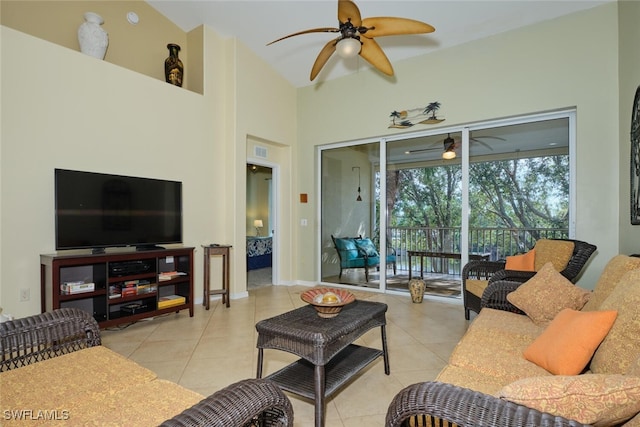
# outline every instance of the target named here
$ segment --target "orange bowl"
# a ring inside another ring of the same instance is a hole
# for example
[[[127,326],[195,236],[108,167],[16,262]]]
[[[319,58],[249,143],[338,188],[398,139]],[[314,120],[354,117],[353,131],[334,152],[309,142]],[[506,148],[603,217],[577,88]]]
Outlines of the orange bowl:
[[[301,299],[306,302],[314,306],[319,317],[326,318],[331,318],[337,316],[344,306],[354,301],[355,301],[355,296],[350,292],[346,290],[338,288],[314,288],[306,291],[301,294]],[[339,302],[331,303],[316,302],[315,299],[318,295],[323,295],[328,292],[332,292],[339,298]]]

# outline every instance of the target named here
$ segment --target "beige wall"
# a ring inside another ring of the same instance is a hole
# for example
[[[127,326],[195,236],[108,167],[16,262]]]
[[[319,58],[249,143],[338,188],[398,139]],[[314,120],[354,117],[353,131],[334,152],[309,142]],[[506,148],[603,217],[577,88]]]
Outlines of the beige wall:
[[[630,224],[630,178],[629,173],[631,108],[636,90],[640,84],[640,50],[637,45],[640,40],[640,2],[634,1],[622,1],[619,7],[619,19],[620,23],[619,34],[619,74],[620,78],[619,87],[620,93],[619,97],[620,149],[619,155],[620,167],[619,205],[620,221],[619,235],[620,243],[620,253],[640,253],[640,226]]]
[[[618,110],[618,19],[617,4],[613,3],[561,18],[394,64],[396,76],[388,78],[364,68],[358,73],[326,84],[310,86],[299,91],[299,150],[296,163],[301,164],[313,156],[316,145],[402,132],[387,129],[390,111],[426,106],[429,102],[439,101],[446,126],[571,107],[577,107],[577,184],[576,237],[596,244],[599,249],[586,271],[581,282],[586,287],[592,287],[604,264],[618,251],[620,169]],[[306,186],[316,182],[315,170],[300,170],[299,179]],[[317,268],[301,271],[299,279],[312,280],[318,272]],[[309,236],[301,236],[301,242],[314,242]],[[305,252],[318,251],[308,243]],[[640,228],[634,228],[633,232],[637,242]],[[345,98],[352,99],[352,103],[344,102]],[[317,197],[312,201],[317,209]]]
[[[253,146],[258,145],[268,148],[268,157],[264,160],[278,170],[277,205],[276,209],[280,226],[275,230],[274,247],[274,276],[279,283],[293,283],[297,278],[295,271],[296,248],[292,234],[296,229],[293,219],[295,186],[293,186],[292,159],[296,149],[297,119],[296,90],[272,69],[239,42],[235,42],[234,76],[237,80],[235,87],[236,112],[240,113],[235,118],[235,133],[234,137],[235,159],[234,167],[242,177],[232,183],[235,193],[234,210],[235,214],[234,234],[235,246],[239,252],[246,253],[245,222],[246,185],[244,172],[247,159],[253,157]],[[239,277],[246,277],[246,264],[238,264],[235,274]]]
[[[296,131],[295,125],[280,132],[281,117],[295,116],[295,91],[257,61],[247,57],[246,49],[218,36],[208,28],[203,31],[205,81],[204,96],[104,61],[99,61],[73,50],[47,42],[4,26],[0,28],[2,40],[2,120],[0,153],[1,219],[0,306],[15,316],[34,314],[40,311],[39,254],[54,252],[53,171],[56,167],[178,180],[183,181],[184,245],[196,247],[195,268],[196,301],[202,301],[202,245],[214,242],[232,243],[232,297],[246,295],[244,224],[246,141],[248,131],[291,143]],[[233,81],[250,88],[257,78],[275,91],[270,98],[257,98],[231,87]],[[260,117],[243,116],[241,133],[234,108],[249,102],[257,108],[248,114],[260,113]],[[254,69],[257,74],[245,73],[231,79],[227,78],[238,62]],[[284,174],[290,183],[290,156],[282,156]],[[29,289],[31,297],[29,302],[18,302],[22,288]],[[65,63],[67,67],[51,67],[51,63]],[[69,80],[69,69],[78,71]],[[271,102],[277,92],[279,104]],[[291,221],[285,207],[284,219]],[[262,112],[269,110],[267,121]],[[289,232],[283,235],[290,242]],[[291,252],[283,250],[290,259]],[[283,196],[290,201],[290,193]]]
[[[0,4],[1,12],[0,21],[3,25],[74,50],[80,50],[77,34],[78,27],[84,22],[84,12],[93,12],[99,14],[104,20],[102,27],[109,35],[109,44],[104,60],[160,80],[164,81],[164,61],[168,54],[167,43],[174,43],[182,46],[179,55],[185,66],[183,87],[202,94],[202,75],[201,71],[202,53],[201,31],[197,29],[192,33],[187,34],[144,1],[95,1],[89,0],[67,1],[9,1],[3,0]],[[140,22],[136,25],[130,24],[125,16],[131,11],[138,15]],[[59,66],[66,66],[56,61]]]

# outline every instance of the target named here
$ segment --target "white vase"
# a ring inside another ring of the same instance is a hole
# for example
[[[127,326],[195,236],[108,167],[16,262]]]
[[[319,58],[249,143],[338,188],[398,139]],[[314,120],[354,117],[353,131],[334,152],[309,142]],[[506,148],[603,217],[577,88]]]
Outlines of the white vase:
[[[101,26],[104,22],[103,18],[98,14],[91,12],[86,12],[84,15],[85,22],[81,24],[78,30],[78,38],[81,52],[90,56],[100,59],[104,59],[109,42],[108,38],[108,34]]]

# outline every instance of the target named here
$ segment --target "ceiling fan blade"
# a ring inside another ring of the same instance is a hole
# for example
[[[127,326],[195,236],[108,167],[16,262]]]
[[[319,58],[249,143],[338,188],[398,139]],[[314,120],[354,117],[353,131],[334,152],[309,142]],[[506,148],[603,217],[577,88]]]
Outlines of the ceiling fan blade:
[[[326,44],[320,52],[313,65],[310,76],[310,80],[313,81],[331,56],[335,52],[336,48],[336,40],[332,40]]]
[[[329,27],[324,27],[322,28],[318,28],[306,30],[287,35],[283,37],[273,41],[267,44],[267,46],[291,37],[304,34],[312,33],[325,32],[329,32],[336,33],[340,31],[339,28]]]
[[[387,75],[392,76],[393,74],[393,69],[389,60],[377,42],[373,39],[363,38],[365,39],[361,39],[362,45],[360,55],[372,65],[380,71]]]
[[[491,151],[493,151],[493,148],[488,144],[483,141],[479,140],[482,138],[483,139],[494,139],[504,141],[506,141],[506,139],[500,137],[492,136],[478,136],[476,137],[470,137],[470,141],[479,143],[480,144]]]
[[[475,138],[470,138],[470,141],[478,143],[482,145],[486,148],[492,151],[493,151],[493,148],[486,143],[482,141]]]
[[[362,22],[361,15],[359,9],[356,4],[349,0],[338,0],[338,19],[340,23],[345,23],[349,21],[356,27],[360,27]]]
[[[410,19],[393,17],[376,17],[372,18],[365,18],[362,22],[362,26],[367,28],[367,32],[361,33],[364,37],[369,38],[384,36],[410,34],[415,34],[430,33],[435,31],[434,27],[420,21]]]
[[[425,148],[423,149],[409,150],[404,153],[407,154],[414,154],[426,152],[435,151],[442,151],[442,148]]]
[[[493,139],[502,141],[506,141],[506,139],[501,137],[493,136],[479,136],[475,137],[470,137],[471,140],[484,139]]]

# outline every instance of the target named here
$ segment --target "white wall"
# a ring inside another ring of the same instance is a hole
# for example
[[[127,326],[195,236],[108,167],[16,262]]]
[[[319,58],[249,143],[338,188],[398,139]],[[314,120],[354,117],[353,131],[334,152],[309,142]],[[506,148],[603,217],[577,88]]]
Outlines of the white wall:
[[[358,74],[327,83],[301,89],[299,95],[299,116],[300,140],[298,164],[314,155],[314,145],[399,133],[387,128],[391,111],[427,106],[430,102],[439,101],[446,126],[570,107],[577,107],[577,238],[596,244],[598,248],[580,283],[586,287],[592,286],[606,262],[618,252],[618,196],[620,159],[618,155],[618,101],[617,4],[613,3],[575,14],[394,64],[396,75],[389,78],[363,68]],[[315,182],[315,171],[300,170],[300,181],[307,185]],[[317,269],[300,271],[300,279],[311,280],[316,277]],[[313,240],[301,235],[299,241],[307,243],[305,253],[314,251]]]

